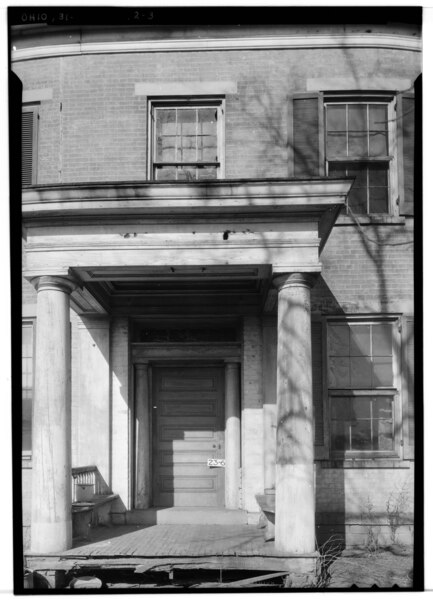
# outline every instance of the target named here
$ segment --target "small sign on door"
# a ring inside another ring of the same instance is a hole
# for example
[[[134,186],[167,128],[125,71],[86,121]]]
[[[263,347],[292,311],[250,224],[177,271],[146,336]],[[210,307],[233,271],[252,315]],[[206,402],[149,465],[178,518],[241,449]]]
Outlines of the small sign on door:
[[[225,467],[225,459],[219,458],[208,458],[207,461],[207,466],[210,467]]]

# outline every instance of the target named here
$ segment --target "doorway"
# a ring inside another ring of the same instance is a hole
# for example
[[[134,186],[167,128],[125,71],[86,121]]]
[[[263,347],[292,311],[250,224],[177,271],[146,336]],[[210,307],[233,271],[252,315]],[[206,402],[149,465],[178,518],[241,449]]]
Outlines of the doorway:
[[[222,367],[168,367],[154,367],[152,389],[152,418],[153,492],[154,506],[165,507],[224,507],[224,468],[208,466],[208,459],[224,458],[224,371]]]

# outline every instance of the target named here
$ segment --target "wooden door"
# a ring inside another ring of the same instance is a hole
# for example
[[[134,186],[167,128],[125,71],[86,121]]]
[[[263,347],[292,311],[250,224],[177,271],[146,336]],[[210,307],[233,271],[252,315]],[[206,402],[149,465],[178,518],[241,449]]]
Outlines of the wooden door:
[[[211,467],[207,465],[208,458],[224,458],[224,372],[222,368],[214,367],[165,367],[153,369],[153,489],[155,506],[201,507],[224,507],[224,467]]]

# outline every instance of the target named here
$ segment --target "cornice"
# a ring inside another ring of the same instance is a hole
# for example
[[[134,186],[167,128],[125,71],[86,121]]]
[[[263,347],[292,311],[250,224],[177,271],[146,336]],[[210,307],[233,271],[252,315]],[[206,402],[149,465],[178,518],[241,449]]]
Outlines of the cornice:
[[[421,38],[404,35],[388,34],[369,34],[363,33],[342,35],[332,34],[293,36],[266,36],[218,38],[181,39],[127,41],[83,42],[30,47],[19,49],[12,47],[11,58],[12,62],[60,56],[71,56],[93,54],[167,52],[216,51],[243,50],[302,49],[339,48],[382,48],[421,52],[422,48]]]
[[[343,205],[352,184],[352,179],[337,179],[320,178],[312,180],[223,180],[203,183],[159,184],[148,182],[134,182],[105,184],[51,185],[35,187],[23,190],[22,216],[25,224],[48,218],[60,217],[63,223],[67,217],[100,218],[106,215],[110,217],[134,218],[139,216],[151,218],[159,215],[176,214],[201,215],[232,213],[263,213],[273,212],[314,213],[322,214],[329,210],[339,209]]]

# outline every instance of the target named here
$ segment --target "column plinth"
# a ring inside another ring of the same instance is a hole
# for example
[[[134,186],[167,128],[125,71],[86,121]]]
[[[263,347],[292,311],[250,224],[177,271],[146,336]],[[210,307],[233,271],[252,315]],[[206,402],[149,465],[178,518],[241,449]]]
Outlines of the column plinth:
[[[32,493],[31,548],[34,553],[58,552],[69,549],[72,545],[71,494],[71,401],[70,380],[71,376],[70,309],[70,294],[78,284],[67,277],[43,276],[32,281],[38,291],[37,302],[35,368],[35,388],[33,405],[32,462]]]
[[[278,338],[277,361],[277,437],[276,460],[276,504],[275,545],[276,549],[295,555],[315,552],[315,510],[313,412],[312,385],[311,332],[310,289],[315,279],[308,274],[294,273],[276,277],[273,282],[278,289]]]
[[[239,480],[240,458],[240,405],[239,382],[239,367],[237,363],[227,363],[225,370],[225,474],[225,507],[228,509],[239,509]]]

